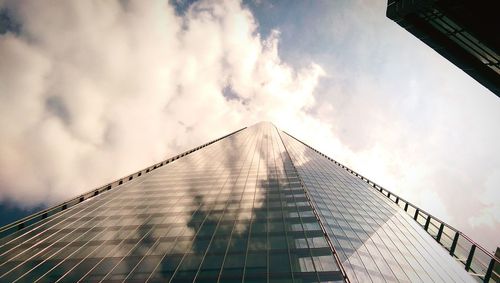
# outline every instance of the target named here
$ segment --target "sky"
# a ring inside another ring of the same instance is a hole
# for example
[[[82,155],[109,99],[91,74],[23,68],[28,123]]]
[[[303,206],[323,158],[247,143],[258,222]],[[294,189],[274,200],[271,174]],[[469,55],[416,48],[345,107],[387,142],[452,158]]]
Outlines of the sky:
[[[500,100],[488,90],[385,16],[386,1],[203,1],[0,1],[0,211],[5,224],[36,210],[68,199],[242,127],[266,120],[452,225],[492,252],[500,244],[500,153],[498,149],[500,112]]]

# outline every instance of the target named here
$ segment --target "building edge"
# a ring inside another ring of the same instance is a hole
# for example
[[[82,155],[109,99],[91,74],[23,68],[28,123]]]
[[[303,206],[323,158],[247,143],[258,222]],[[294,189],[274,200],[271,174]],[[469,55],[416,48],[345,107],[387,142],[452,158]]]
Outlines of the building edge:
[[[136,178],[151,172],[167,164],[187,155],[237,133],[247,128],[246,126],[240,129],[201,145],[186,151],[162,161],[130,174],[92,190],[66,201],[35,213],[27,216],[21,219],[0,227],[0,239],[8,236],[16,232],[24,229],[43,220],[53,216],[74,206],[112,189],[118,188],[124,184]]]
[[[318,213],[315,205],[312,201],[306,186],[302,179],[302,178],[296,167],[284,141],[282,137],[280,132],[274,124],[272,124],[281,140],[283,146],[295,172],[298,178],[307,200],[320,227],[326,240],[328,245],[341,272],[344,282],[349,283],[351,282],[347,275],[347,273],[338,255],[338,253],[334,246],[333,242],[328,234],[326,229]]]

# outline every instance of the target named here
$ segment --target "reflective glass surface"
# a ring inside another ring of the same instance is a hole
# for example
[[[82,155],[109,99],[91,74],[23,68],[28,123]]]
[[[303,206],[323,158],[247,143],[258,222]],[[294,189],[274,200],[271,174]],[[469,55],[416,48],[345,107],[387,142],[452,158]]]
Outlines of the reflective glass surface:
[[[415,221],[402,209],[360,179],[285,133],[278,131],[271,123],[259,123],[202,148],[141,176],[0,239],[0,282],[268,282],[327,282],[344,281],[329,242],[333,245],[351,282],[472,282],[472,277]]]
[[[329,237],[332,241],[350,280],[356,282],[475,282],[459,263],[405,212],[385,196],[376,191],[363,181],[305,145],[283,132],[280,132],[283,141],[302,180],[325,227]]]
[[[0,282],[97,282],[101,281],[126,282],[319,282],[342,281],[342,277],[322,230],[276,129],[270,123],[260,123],[194,152],[164,166],[25,228],[0,240]]]

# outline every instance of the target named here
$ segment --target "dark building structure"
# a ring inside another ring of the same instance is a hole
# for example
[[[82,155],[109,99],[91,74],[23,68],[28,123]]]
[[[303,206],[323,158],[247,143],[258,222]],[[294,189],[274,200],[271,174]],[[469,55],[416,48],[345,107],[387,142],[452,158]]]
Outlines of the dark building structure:
[[[0,282],[325,282],[495,282],[496,258],[458,231],[408,202],[386,190],[268,123],[259,123],[188,151],[85,194],[6,226],[0,229]]]
[[[387,17],[391,19],[421,40],[490,90],[500,98],[500,24],[498,14],[500,10],[500,1],[494,0],[482,0],[478,1],[464,0],[388,0]]]

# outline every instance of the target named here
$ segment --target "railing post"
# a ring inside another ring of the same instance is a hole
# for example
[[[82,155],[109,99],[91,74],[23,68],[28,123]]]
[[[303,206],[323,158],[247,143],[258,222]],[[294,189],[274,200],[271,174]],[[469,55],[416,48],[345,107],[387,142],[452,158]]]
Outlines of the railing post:
[[[484,278],[484,282],[489,282],[490,279],[492,274],[495,263],[495,260],[496,259],[492,258],[489,265],[486,273]]]
[[[419,210],[417,207],[414,215],[414,220],[417,220],[419,214]]]
[[[451,246],[450,249],[450,255],[453,256],[454,256],[454,251],[455,251],[459,236],[459,234],[460,233],[456,232]]]
[[[444,223],[441,223],[438,233],[436,237],[436,239],[439,243],[444,229]]]
[[[476,246],[473,244],[471,247],[467,260],[465,266],[466,271],[469,271],[470,269],[470,268],[474,254]]]
[[[431,217],[430,215],[427,215],[427,219],[425,225],[424,224],[424,228],[427,232],[430,223]]]

